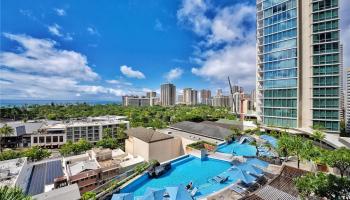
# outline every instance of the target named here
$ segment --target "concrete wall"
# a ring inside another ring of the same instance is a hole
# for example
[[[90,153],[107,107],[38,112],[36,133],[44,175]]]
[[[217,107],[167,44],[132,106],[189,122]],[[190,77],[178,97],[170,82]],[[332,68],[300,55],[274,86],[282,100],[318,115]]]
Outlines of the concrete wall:
[[[128,153],[129,153],[135,156],[136,155],[143,157],[146,161],[149,161],[149,144],[137,138],[133,137],[129,137],[129,138],[125,140],[125,152]]]
[[[163,162],[168,160],[173,159],[179,156],[184,155],[180,153],[182,152],[181,139],[175,138],[172,139],[164,140],[152,143],[150,143],[149,156],[149,160],[156,160],[160,162]]]
[[[146,161],[155,160],[159,160],[157,161],[161,162],[172,159],[185,154],[184,148],[182,144],[182,139],[180,138],[176,138],[150,143],[149,144],[145,142],[134,137],[129,137],[129,139],[125,140],[125,152],[131,154],[135,156],[139,156],[143,157]]]

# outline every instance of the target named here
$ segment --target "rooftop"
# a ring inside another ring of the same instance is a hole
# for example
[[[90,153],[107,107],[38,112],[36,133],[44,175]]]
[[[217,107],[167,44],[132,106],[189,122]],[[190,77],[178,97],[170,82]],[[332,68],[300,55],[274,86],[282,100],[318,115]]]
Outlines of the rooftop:
[[[174,138],[175,137],[165,134],[161,133],[152,129],[149,129],[141,127],[136,127],[138,128],[132,128],[125,131],[128,136],[131,136],[139,139],[147,143],[151,143],[160,141]]]
[[[79,188],[77,184],[73,184],[65,187],[60,188],[52,190],[48,192],[43,193],[33,196],[33,199],[40,200],[54,200],[58,199],[71,200],[78,200],[81,198]]]
[[[25,164],[26,166],[26,158],[24,157],[25,158],[20,158],[2,161],[0,161],[0,186],[6,186],[4,185],[10,186],[14,186],[16,182],[18,176],[22,169]]]
[[[282,169],[280,174],[269,182],[268,184],[260,189],[244,198],[242,199],[251,200],[257,200],[261,199],[266,200],[294,200],[298,199],[299,194],[296,188],[294,183],[294,179],[303,175],[307,173],[308,171],[296,168],[290,166],[284,165]]]
[[[95,170],[100,168],[98,164],[95,160],[85,160],[87,161],[82,161],[72,164],[68,165],[69,171],[70,176],[73,176],[78,174],[86,170]]]
[[[8,122],[6,123],[8,126],[12,127],[14,131],[12,135],[8,136],[11,137],[20,136],[26,134],[31,134],[38,131],[44,124],[45,126],[45,122],[29,122],[15,121],[13,122]],[[0,123],[0,127],[2,127],[6,124],[5,123]]]
[[[202,136],[206,137],[220,140],[224,140],[225,137],[231,134],[230,130],[216,125],[205,123],[198,123],[186,121],[182,121],[184,122],[181,122],[170,125],[170,128],[183,131]]]

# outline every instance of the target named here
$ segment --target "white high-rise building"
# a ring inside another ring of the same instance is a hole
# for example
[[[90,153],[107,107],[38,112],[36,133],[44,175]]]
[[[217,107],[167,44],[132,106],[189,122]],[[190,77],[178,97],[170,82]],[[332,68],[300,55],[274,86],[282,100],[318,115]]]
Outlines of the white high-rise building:
[[[170,83],[166,83],[161,85],[161,93],[160,104],[163,106],[170,106],[175,105],[176,101],[176,87],[175,85]]]
[[[347,67],[346,74],[346,115],[345,119],[346,123],[346,132],[349,136],[350,132],[350,66],[348,69]]]

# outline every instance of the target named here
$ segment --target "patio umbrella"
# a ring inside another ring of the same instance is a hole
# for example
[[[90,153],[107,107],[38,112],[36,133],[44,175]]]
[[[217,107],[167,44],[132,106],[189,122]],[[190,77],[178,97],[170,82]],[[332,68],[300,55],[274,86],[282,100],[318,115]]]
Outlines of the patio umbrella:
[[[255,174],[253,175],[259,176],[263,174],[263,170],[259,168],[254,165],[252,165],[247,163],[243,163],[238,165],[237,166],[237,167],[245,171],[250,173],[251,174]]]
[[[257,178],[249,174],[245,171],[239,168],[235,167],[234,166],[230,172],[232,173],[232,177],[234,177],[242,181],[247,184],[249,184],[253,183],[256,179]]]
[[[164,192],[165,194],[165,189],[148,188],[147,187],[145,194],[142,198],[139,199],[144,200],[163,200]]]
[[[134,197],[133,193],[122,193],[118,194],[113,194],[112,199],[110,200],[133,200],[134,198]]]
[[[188,191],[187,191],[183,185],[179,185],[178,187],[166,187],[166,190],[169,195],[169,200],[192,200],[192,198]]]
[[[268,167],[269,163],[266,162],[258,159],[256,158],[248,158],[246,162],[247,163],[251,165],[254,165],[261,168],[265,168]]]

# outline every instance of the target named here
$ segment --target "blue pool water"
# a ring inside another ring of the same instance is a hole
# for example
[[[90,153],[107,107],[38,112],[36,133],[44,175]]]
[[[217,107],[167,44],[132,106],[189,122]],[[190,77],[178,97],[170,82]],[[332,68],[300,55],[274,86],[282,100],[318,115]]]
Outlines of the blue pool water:
[[[226,144],[220,145],[218,146],[217,151],[223,153],[231,154],[239,156],[256,156],[256,150],[255,146],[250,145],[245,143],[241,144],[238,143],[238,142],[234,142],[230,144]]]
[[[198,192],[195,196],[195,198],[202,197],[219,190],[238,180],[234,177],[230,177],[229,180],[222,184],[213,182],[212,178],[216,176],[226,172],[231,166],[229,162],[208,158],[206,160],[202,161],[198,158],[191,156],[187,157],[172,163],[172,168],[170,171],[158,178],[153,179],[149,179],[147,173],[138,179],[131,183],[121,190],[121,193],[126,193],[133,192],[135,196],[142,196],[145,192],[148,187],[161,189],[165,187],[174,186],[179,186],[179,184],[187,185],[191,181],[193,182],[193,186],[199,188]]]
[[[261,135],[260,138],[265,140],[269,143],[275,148],[277,147],[277,141],[278,141],[275,137],[267,135]]]

